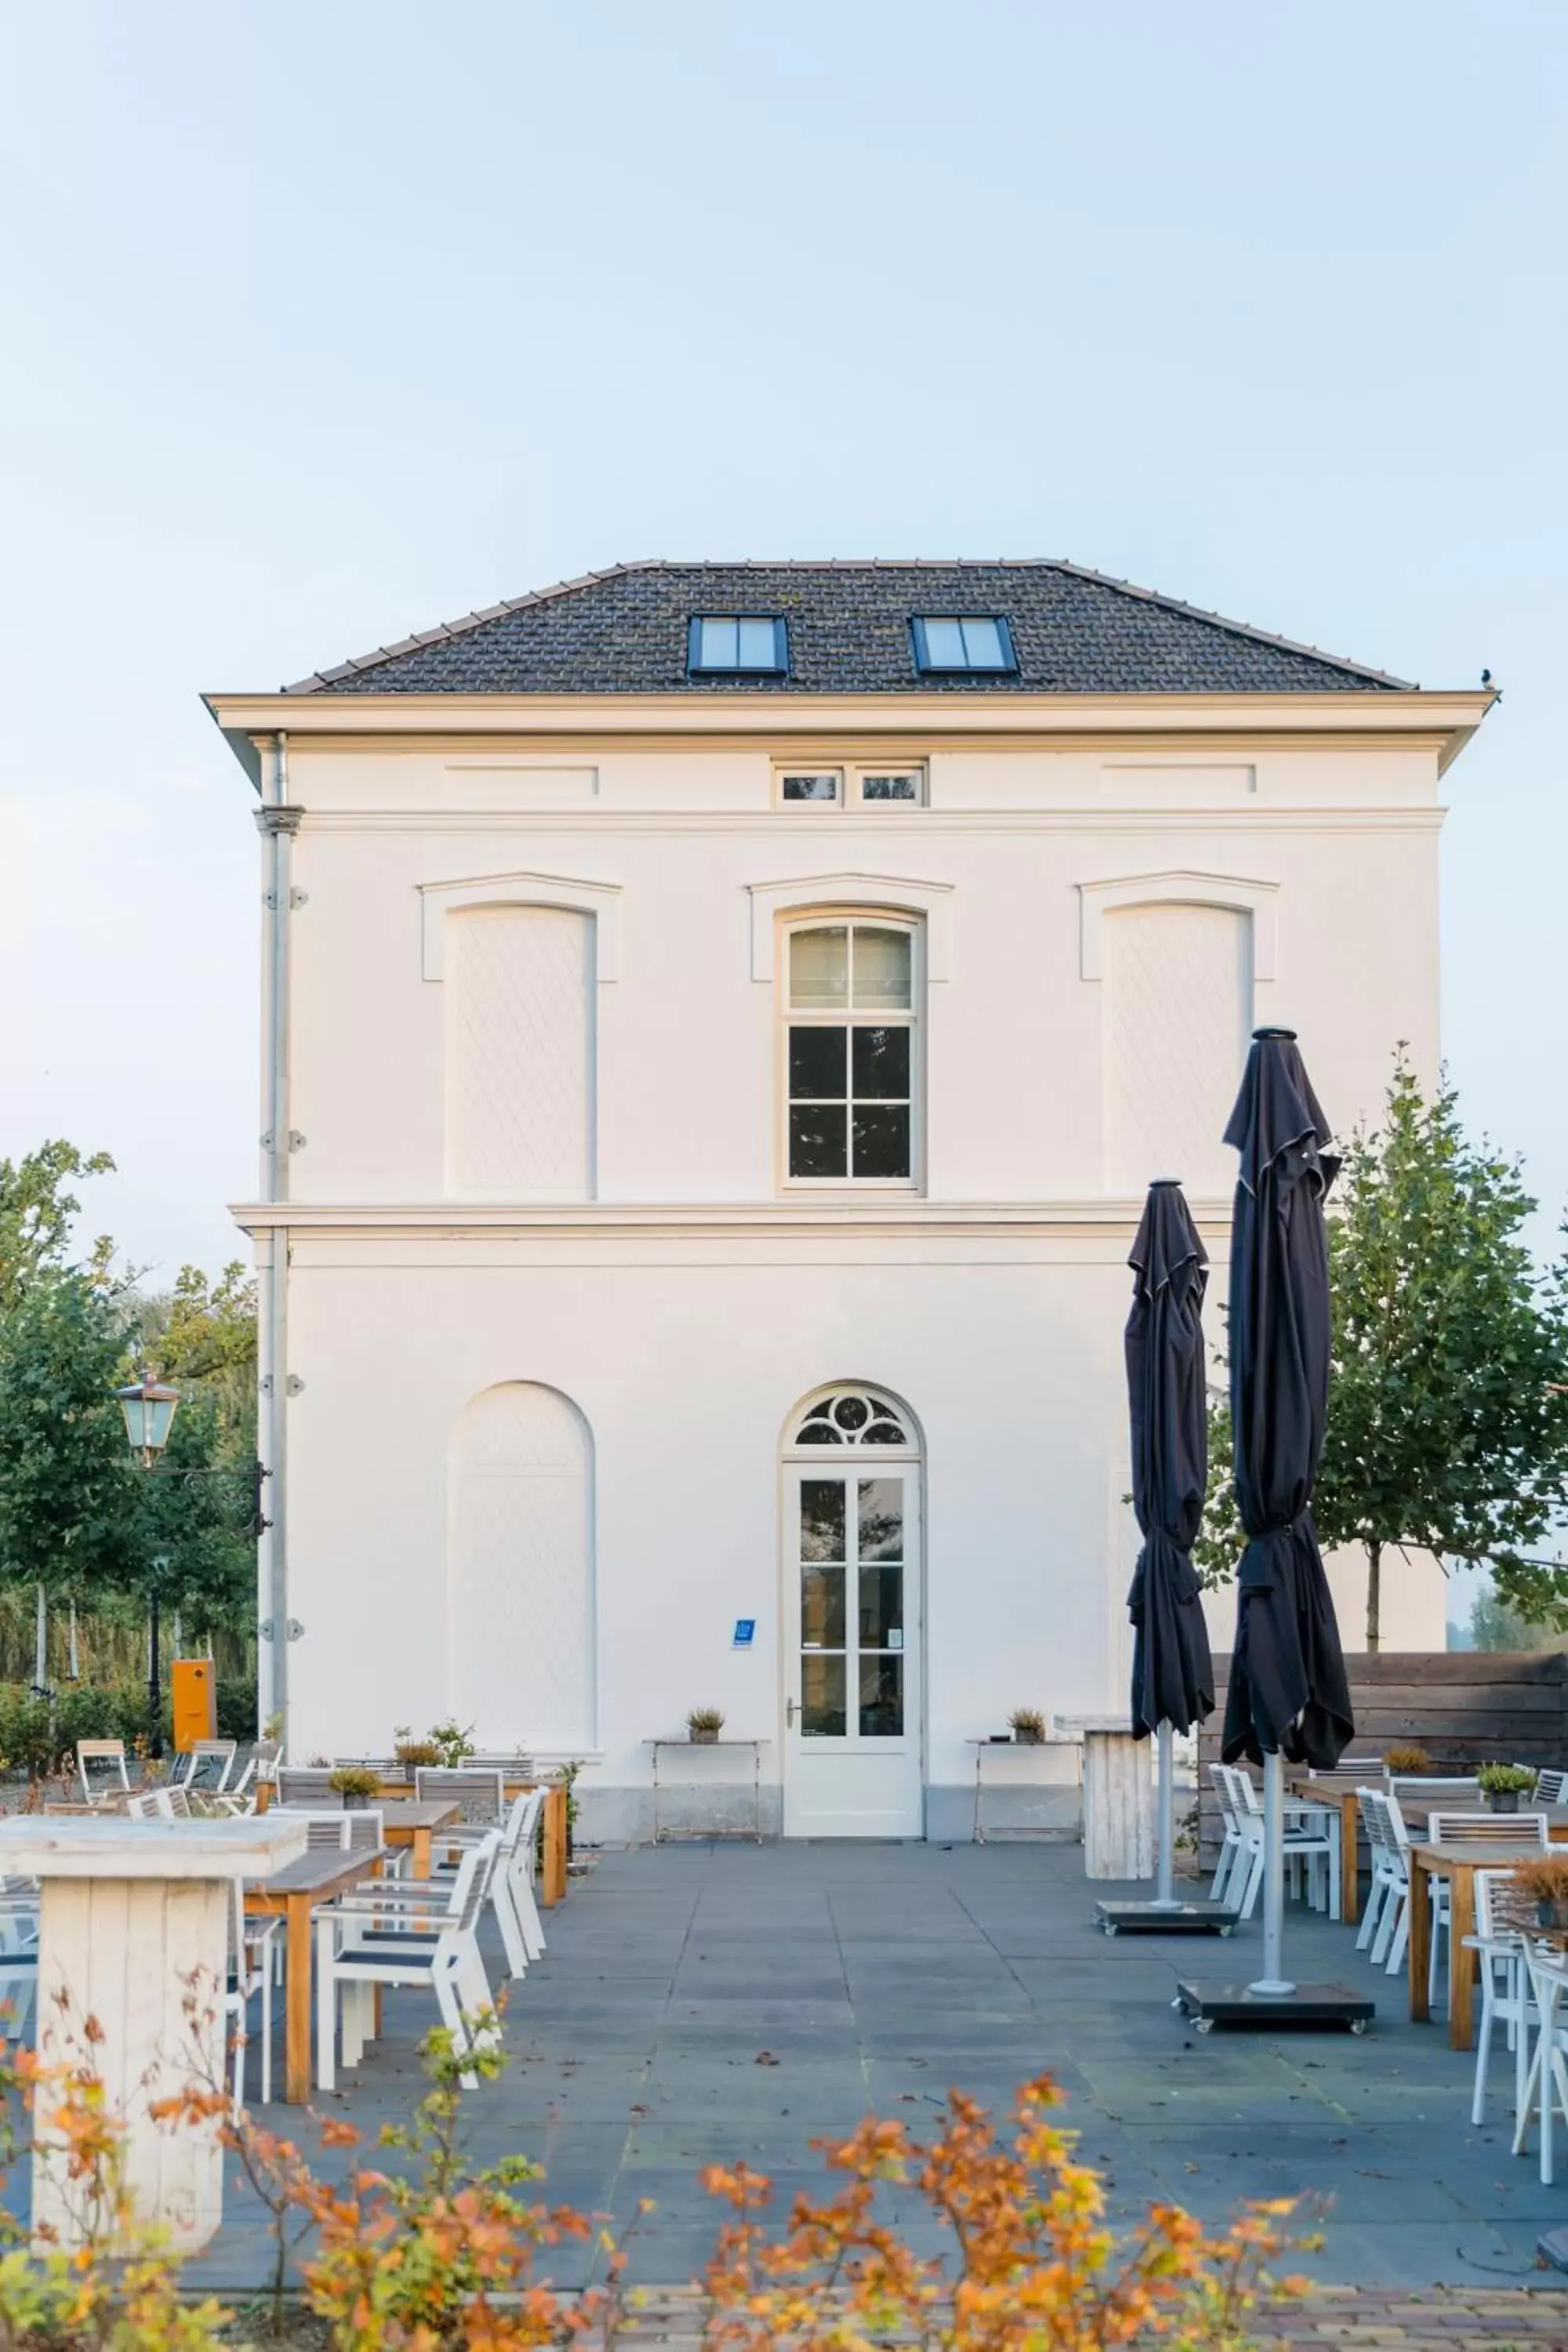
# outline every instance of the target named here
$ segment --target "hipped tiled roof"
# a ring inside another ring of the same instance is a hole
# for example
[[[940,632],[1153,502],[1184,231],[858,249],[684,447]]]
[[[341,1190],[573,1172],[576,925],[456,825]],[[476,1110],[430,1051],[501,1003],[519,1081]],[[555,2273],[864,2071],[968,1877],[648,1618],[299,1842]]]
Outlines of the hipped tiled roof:
[[[853,695],[924,691],[973,696],[1020,694],[1274,693],[1407,689],[1407,682],[1064,562],[1013,561],[683,563],[655,562],[620,565],[473,614],[300,681],[289,693],[526,694]],[[691,677],[687,673],[688,624],[694,614],[736,612],[786,619],[791,666],[786,677]],[[1018,668],[1010,676],[921,677],[914,668],[909,624],[913,615],[1002,614],[1009,622]]]

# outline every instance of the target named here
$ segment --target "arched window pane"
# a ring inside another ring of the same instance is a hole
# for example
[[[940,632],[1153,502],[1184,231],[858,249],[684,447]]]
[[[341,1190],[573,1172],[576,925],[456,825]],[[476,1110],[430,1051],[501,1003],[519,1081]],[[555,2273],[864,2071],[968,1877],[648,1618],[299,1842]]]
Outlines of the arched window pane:
[[[791,940],[790,966],[792,1005],[804,1009],[840,1007],[847,1003],[847,930],[842,926],[795,932]]]
[[[911,1003],[910,933],[901,930],[857,926],[854,936],[854,1002],[857,1009],[909,1009]]]

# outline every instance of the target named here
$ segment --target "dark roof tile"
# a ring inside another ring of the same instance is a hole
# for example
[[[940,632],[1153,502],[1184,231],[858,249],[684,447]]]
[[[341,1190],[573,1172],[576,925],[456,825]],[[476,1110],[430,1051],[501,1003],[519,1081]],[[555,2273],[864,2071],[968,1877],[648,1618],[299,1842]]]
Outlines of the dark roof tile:
[[[1061,561],[860,562],[836,559],[820,562],[693,564],[650,562],[615,567],[489,608],[303,679],[287,692],[452,694],[775,693],[789,696],[933,691],[945,694],[1305,692],[1402,689],[1406,682]],[[692,614],[738,610],[784,616],[789,625],[790,674],[780,677],[687,676],[688,625]],[[915,614],[1002,614],[1009,623],[1019,667],[1016,675],[923,677],[915,671],[908,623]]]

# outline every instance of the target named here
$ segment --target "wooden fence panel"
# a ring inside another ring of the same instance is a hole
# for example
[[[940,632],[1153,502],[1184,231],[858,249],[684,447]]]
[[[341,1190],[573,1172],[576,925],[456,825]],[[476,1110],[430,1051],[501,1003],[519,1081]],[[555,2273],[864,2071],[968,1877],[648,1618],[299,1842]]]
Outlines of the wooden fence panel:
[[[1357,1734],[1349,1753],[1380,1756],[1392,1746],[1419,1745],[1437,1765],[1474,1767],[1489,1759],[1553,1767],[1568,1766],[1568,1654],[1557,1652],[1522,1653],[1456,1652],[1433,1654],[1348,1654],[1346,1664]],[[1218,1810],[1207,1769],[1219,1757],[1230,1657],[1215,1657],[1218,1705],[1199,1733],[1200,1846],[1204,1864],[1211,1869],[1222,1832]]]

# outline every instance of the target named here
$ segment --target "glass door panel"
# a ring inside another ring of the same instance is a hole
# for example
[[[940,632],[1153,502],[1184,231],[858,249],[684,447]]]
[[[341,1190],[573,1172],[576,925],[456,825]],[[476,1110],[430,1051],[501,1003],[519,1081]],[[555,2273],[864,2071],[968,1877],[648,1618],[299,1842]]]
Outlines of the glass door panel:
[[[832,1470],[819,1455],[791,1473],[785,1572],[788,1596],[785,1827],[787,1835],[918,1835],[922,1822],[920,1646],[919,1472],[904,1463],[848,1461]],[[858,1432],[851,1424],[837,1442],[855,1444]],[[840,1403],[870,1418],[860,1399]]]

